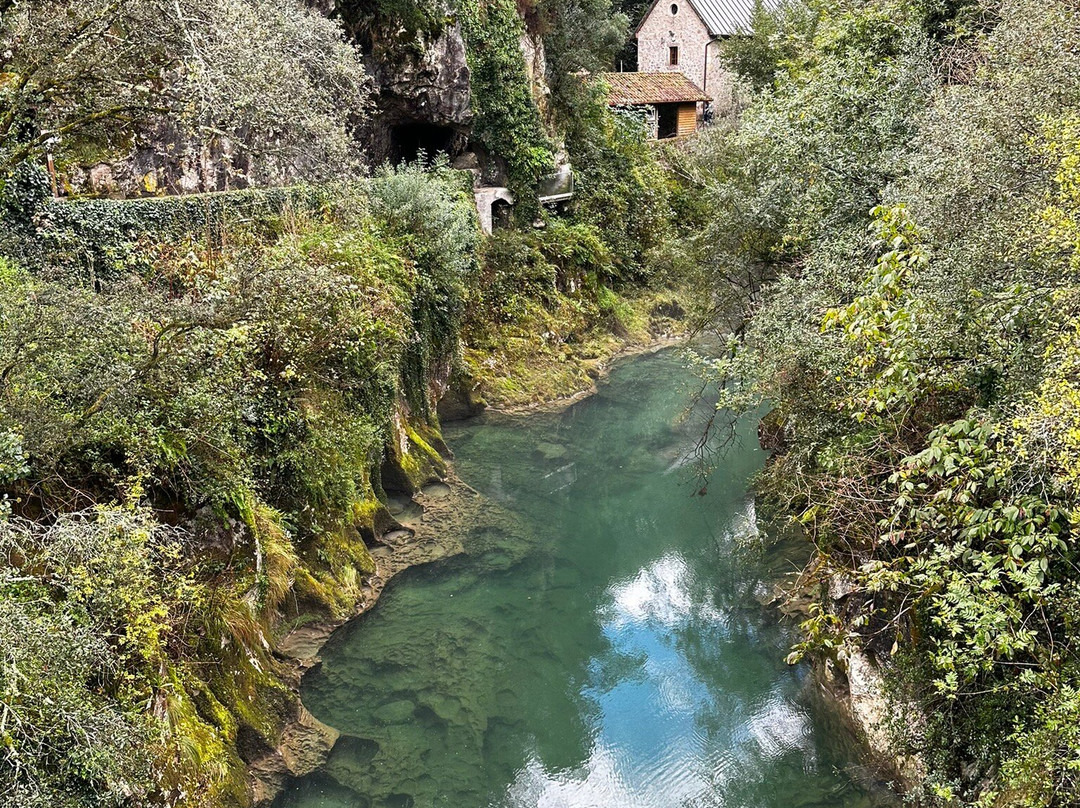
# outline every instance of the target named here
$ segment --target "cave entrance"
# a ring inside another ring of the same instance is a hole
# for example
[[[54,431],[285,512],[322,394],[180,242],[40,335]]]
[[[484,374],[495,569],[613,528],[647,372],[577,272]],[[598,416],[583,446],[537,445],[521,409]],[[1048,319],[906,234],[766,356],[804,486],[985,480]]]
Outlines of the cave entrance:
[[[391,151],[394,163],[415,162],[423,155],[425,164],[429,166],[434,163],[438,154],[445,153],[452,159],[460,150],[458,146],[458,133],[450,127],[424,123],[408,123],[395,126],[391,129]]]

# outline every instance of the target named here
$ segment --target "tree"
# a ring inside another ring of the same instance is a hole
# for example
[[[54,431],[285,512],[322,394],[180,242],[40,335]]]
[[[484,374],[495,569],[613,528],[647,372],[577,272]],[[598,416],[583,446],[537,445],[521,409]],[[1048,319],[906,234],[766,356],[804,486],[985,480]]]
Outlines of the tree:
[[[223,143],[246,158],[260,160],[250,171],[269,177],[292,177],[337,173],[352,166],[356,158],[349,133],[352,119],[362,114],[367,90],[358,54],[344,39],[339,26],[295,0],[9,0],[0,12],[0,177],[16,165],[52,152],[61,157],[91,153],[98,157],[127,154],[137,129],[164,125],[163,137],[189,138],[204,144]]]

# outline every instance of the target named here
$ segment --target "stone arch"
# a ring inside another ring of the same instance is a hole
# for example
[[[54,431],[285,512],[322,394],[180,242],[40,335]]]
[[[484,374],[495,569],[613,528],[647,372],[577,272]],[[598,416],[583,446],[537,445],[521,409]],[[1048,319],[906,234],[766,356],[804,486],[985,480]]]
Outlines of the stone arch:
[[[489,235],[493,232],[495,222],[501,213],[507,211],[509,207],[513,205],[515,200],[508,188],[502,187],[482,187],[475,190],[475,196],[480,225],[484,232]]]

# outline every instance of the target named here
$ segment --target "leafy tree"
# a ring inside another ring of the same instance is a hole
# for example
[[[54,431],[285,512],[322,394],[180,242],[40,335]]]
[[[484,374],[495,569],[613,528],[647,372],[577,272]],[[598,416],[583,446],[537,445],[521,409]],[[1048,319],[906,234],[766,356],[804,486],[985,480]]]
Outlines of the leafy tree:
[[[927,719],[905,738],[928,765],[920,796],[933,804],[1056,806],[1077,802],[1079,749],[1075,732],[1077,677],[1076,468],[1076,124],[1080,93],[1074,43],[1080,43],[1080,20],[1071,6],[1027,0],[969,3],[875,1],[807,4],[819,15],[813,37],[779,39],[790,50],[776,58],[773,36],[745,43],[750,73],[762,64],[758,93],[733,130],[707,134],[682,169],[712,206],[701,240],[713,322],[731,334],[729,357],[712,365],[724,405],[742,409],[768,404],[777,453],[760,481],[763,492],[805,527],[817,550],[813,569],[850,576],[858,591],[837,603],[825,598],[806,622],[807,641],[797,652],[815,648],[842,661],[855,644],[885,667],[901,704],[914,702]]]
[[[547,0],[540,6],[548,29],[544,39],[548,57],[548,81],[561,115],[571,115],[580,100],[577,91],[581,84],[579,74],[583,72],[596,73],[615,69],[615,57],[627,38],[629,21],[626,16],[615,9],[611,0]]]
[[[731,37],[724,40],[720,55],[734,72],[749,82],[754,89],[759,91],[772,86],[778,74],[793,64],[803,54],[816,26],[819,11],[810,5],[799,2],[786,2],[773,9],[761,0],[755,0],[750,17],[750,30],[747,36]]]
[[[130,149],[133,130],[164,122],[180,136],[237,149],[252,161],[251,173],[268,178],[324,175],[349,169],[355,158],[349,133],[351,117],[362,114],[365,95],[364,77],[358,54],[345,42],[337,25],[293,0],[216,0],[212,3],[156,0],[14,0],[1,11],[0,40],[0,176],[16,165],[51,150],[61,158],[91,151],[101,155],[123,154]]]

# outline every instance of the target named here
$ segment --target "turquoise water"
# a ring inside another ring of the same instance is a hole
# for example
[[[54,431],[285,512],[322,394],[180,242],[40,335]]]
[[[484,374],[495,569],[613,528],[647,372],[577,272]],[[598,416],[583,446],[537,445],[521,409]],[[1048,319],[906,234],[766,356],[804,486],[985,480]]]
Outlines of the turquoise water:
[[[323,653],[324,663],[303,680],[303,701],[317,717],[345,733],[324,771],[300,782],[282,802],[289,808],[444,806],[470,808],[855,808],[879,802],[855,781],[843,738],[810,696],[806,669],[783,664],[792,633],[754,599],[764,580],[795,561],[753,552],[754,512],[747,481],[765,460],[748,430],[701,496],[687,457],[700,433],[706,407],[687,414],[694,379],[674,352],[632,360],[617,370],[598,395],[560,414],[488,418],[446,431],[461,477],[522,520],[516,536],[466,536],[467,555],[406,572],[391,584],[374,610],[337,633]]]

